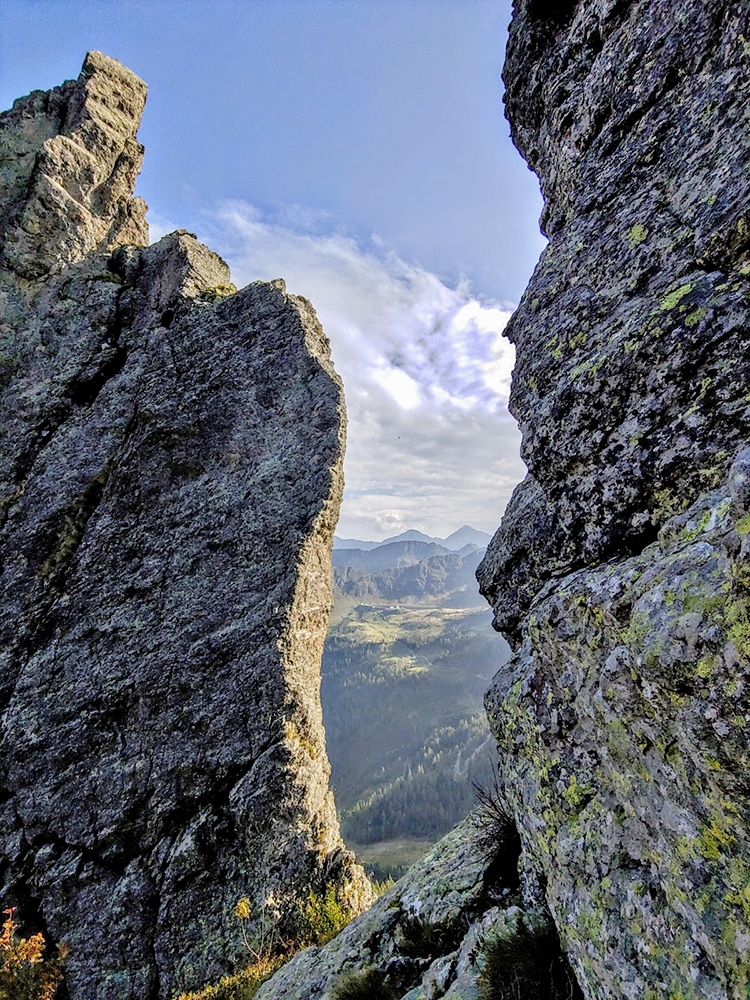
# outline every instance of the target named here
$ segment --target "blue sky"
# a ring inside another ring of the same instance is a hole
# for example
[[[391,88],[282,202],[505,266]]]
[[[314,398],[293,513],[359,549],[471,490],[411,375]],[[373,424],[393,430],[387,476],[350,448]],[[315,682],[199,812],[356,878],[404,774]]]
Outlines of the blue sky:
[[[335,362],[345,381],[350,419],[346,497],[339,534],[377,538],[410,526],[445,535],[464,522],[494,530],[513,485],[522,475],[516,428],[505,407],[513,352],[499,336],[510,304],[517,301],[544,244],[536,225],[541,206],[536,180],[511,145],[502,111],[500,74],[510,0],[180,0],[3,1],[0,28],[0,107],[32,89],[46,89],[78,74],[85,51],[95,47],[121,60],[148,82],[150,95],[140,136],[148,152],[137,192],[149,202],[153,237],[176,227],[190,228],[230,261],[235,282],[284,276],[289,289],[313,300],[331,340]]]

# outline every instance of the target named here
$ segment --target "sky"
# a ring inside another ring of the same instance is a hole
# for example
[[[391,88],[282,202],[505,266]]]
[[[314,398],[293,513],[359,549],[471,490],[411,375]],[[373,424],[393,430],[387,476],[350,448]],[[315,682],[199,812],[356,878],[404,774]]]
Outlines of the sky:
[[[492,533],[524,468],[518,456],[520,433],[506,409],[514,351],[501,332],[545,245],[537,221],[542,207],[537,182],[513,147],[503,115],[500,73],[511,0],[70,0],[3,0],[0,22],[0,107],[9,107],[15,97],[77,77],[86,50],[98,49],[121,60],[149,83],[149,97],[140,134],[147,155],[137,191],[149,204],[152,240],[175,228],[187,228],[228,260],[235,283],[284,277],[288,290],[311,299],[330,339],[335,366],[344,380],[349,420],[345,495],[338,535],[376,540],[413,527],[443,538],[465,522]]]

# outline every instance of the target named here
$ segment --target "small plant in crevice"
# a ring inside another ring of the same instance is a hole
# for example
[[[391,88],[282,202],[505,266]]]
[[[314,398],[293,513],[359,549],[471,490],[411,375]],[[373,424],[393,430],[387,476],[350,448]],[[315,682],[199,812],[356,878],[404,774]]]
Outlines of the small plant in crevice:
[[[288,960],[292,951],[291,943],[282,941],[279,934],[280,911],[273,894],[269,893],[261,904],[258,915],[254,913],[249,897],[241,897],[234,907],[233,915],[238,922],[243,945],[251,959],[249,966],[225,976],[216,983],[208,985],[197,991],[180,993],[176,1000],[250,1000],[265,981]]]
[[[399,952],[408,958],[432,958],[452,952],[459,944],[467,930],[468,922],[459,919],[447,924],[433,924],[416,914],[404,915],[399,922],[396,941]]]
[[[251,1000],[262,984],[289,959],[291,950],[287,943],[281,941],[279,934],[280,911],[272,894],[268,894],[262,903],[258,915],[254,913],[249,897],[241,897],[234,907],[233,915],[238,922],[243,946],[252,960],[247,967],[223,977],[216,983],[208,985],[197,991],[180,993],[176,1000]]]
[[[491,938],[484,945],[485,964],[479,979],[481,1000],[573,1000],[584,1000],[583,994],[564,954],[554,925],[551,921],[544,925],[530,927],[521,921],[513,934]]]
[[[5,909],[6,918],[0,934],[0,1000],[53,1000],[63,977],[62,966],[67,952],[63,946],[58,946],[56,955],[45,958],[46,944],[43,934],[38,933],[26,938],[20,936],[15,918],[15,908]]]
[[[398,995],[388,983],[384,974],[375,969],[366,969],[359,972],[354,972],[346,974],[339,979],[330,991],[331,1000],[398,1000]]]
[[[248,897],[240,898],[234,907],[234,916],[238,921],[243,944],[255,963],[263,962],[279,952],[280,946],[278,929],[280,918],[280,913],[273,895],[269,894],[261,903],[259,916],[252,927],[253,911]]]
[[[488,893],[494,897],[505,897],[518,893],[520,888],[518,865],[521,852],[521,841],[514,822],[506,806],[497,766],[493,763],[491,778],[487,784],[473,783],[478,806],[474,815],[479,834],[477,844],[488,863],[484,881]]]

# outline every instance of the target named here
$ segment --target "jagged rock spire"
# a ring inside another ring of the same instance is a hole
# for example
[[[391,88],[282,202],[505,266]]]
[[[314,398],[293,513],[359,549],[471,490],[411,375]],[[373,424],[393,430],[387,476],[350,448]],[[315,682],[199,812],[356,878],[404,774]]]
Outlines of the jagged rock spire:
[[[0,254],[0,564],[3,570],[0,609],[0,843],[2,904],[18,904],[23,921],[68,944],[67,987],[72,1000],[157,1000],[217,978],[244,958],[233,910],[238,897],[249,896],[256,912],[271,892],[288,928],[300,899],[333,883],[343,903],[358,911],[371,897],[370,885],[342,844],[331,793],[319,694],[320,658],[331,605],[330,551],[341,497],[345,417],[341,382],[332,367],[327,340],[308,301],[286,293],[283,282],[257,282],[236,293],[225,262],[182,230],[148,247],[143,202],[131,195],[143,152],[135,137],[146,94],[145,84],[114,60],[90,52],[78,81],[22,99],[1,117]]]
[[[88,52],[79,78],[45,93],[38,91],[16,101],[0,122],[0,239],[3,243],[1,264],[22,276],[35,278],[61,269],[95,249],[103,251],[125,243],[140,245],[148,243],[145,202],[133,196],[134,184],[142,164],[144,149],[136,137],[147,96],[146,84],[116,60],[97,52]]]

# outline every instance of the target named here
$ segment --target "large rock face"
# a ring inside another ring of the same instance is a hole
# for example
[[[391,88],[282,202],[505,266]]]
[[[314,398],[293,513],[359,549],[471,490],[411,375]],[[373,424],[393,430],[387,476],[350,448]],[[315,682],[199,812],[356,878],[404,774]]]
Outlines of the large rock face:
[[[521,424],[529,477],[518,489],[478,574],[499,626],[517,646],[516,656],[493,682],[487,706],[501,750],[503,777],[529,861],[536,865],[581,984],[590,998],[746,999],[750,974],[750,807],[748,732],[750,721],[750,453],[750,131],[750,9],[745,1],[589,0],[561,3],[517,0],[506,62],[507,106],[515,142],[539,177],[546,203],[543,224],[551,240],[507,332],[518,348],[511,405]]]
[[[146,86],[116,61],[92,52],[78,80],[20,100],[0,120],[0,303],[1,469],[2,654],[2,899],[70,948],[66,979],[73,1000],[164,997],[227,971],[241,954],[231,912],[240,895],[259,903],[272,892],[286,914],[297,897],[332,880],[355,909],[368,900],[369,886],[343,850],[330,791],[319,698],[319,663],[330,607],[330,552],[342,487],[344,412],[340,382],[332,368],[326,339],[308,302],[285,293],[283,282],[257,283],[235,293],[225,263],[183,231],[147,248],[143,202],[130,196],[143,152],[136,139]]]

